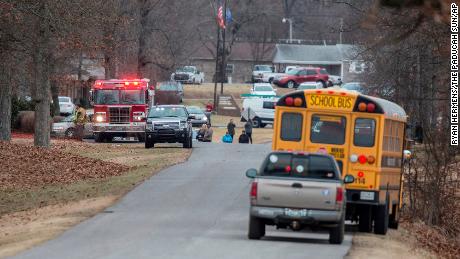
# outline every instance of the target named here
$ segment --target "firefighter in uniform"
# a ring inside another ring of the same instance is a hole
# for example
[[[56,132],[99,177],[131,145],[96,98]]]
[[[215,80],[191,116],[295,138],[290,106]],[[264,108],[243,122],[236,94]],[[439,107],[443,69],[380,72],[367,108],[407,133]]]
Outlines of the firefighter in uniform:
[[[75,129],[76,127],[75,137],[80,140],[84,139],[83,138],[84,132],[84,126],[87,121],[86,118],[86,111],[84,108],[77,104],[75,108],[74,119]]]

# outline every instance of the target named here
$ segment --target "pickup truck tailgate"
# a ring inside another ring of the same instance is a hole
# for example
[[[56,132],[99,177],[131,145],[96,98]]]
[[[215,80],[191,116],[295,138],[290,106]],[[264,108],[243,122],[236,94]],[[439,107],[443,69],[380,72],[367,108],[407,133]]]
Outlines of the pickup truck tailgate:
[[[256,202],[257,206],[296,208],[330,210],[334,210],[336,207],[336,196],[337,188],[341,185],[336,181],[308,180],[283,178],[279,179],[263,178],[256,178],[258,187],[257,200]]]

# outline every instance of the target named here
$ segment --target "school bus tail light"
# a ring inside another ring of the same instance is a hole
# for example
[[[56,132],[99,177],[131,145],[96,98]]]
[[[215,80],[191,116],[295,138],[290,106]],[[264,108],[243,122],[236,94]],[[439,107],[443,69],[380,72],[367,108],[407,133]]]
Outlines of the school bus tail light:
[[[298,107],[302,106],[303,102],[303,100],[301,98],[297,97],[294,99],[294,106]]]
[[[303,92],[297,91],[299,92],[294,92],[281,97],[275,105],[275,107],[280,106],[280,107],[285,106],[289,107],[306,108],[306,105],[305,96]]]
[[[384,113],[382,108],[378,102],[371,97],[359,95],[357,99],[353,111],[357,112],[361,112],[374,113],[382,114]]]
[[[372,113],[375,111],[375,104],[371,103],[368,103],[367,106],[367,112]]]
[[[359,163],[361,164],[365,164],[367,161],[367,157],[364,155],[360,155],[358,158]]]
[[[374,156],[370,155],[367,157],[367,162],[370,164],[374,164],[376,159],[375,158]]]

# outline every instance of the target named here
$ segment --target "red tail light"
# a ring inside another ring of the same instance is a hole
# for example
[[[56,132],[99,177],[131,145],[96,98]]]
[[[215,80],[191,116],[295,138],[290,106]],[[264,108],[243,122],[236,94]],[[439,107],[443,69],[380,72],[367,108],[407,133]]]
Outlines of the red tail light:
[[[336,202],[342,202],[343,200],[343,189],[341,187],[337,187],[336,194]]]
[[[258,188],[256,187],[258,187],[257,182],[252,182],[250,193],[250,197],[253,199],[257,199],[257,192]]]
[[[367,157],[363,155],[360,155],[358,158],[359,163],[361,164],[365,164],[367,161]]]
[[[294,98],[290,97],[287,97],[285,100],[286,105],[288,106],[292,106],[294,103]]]

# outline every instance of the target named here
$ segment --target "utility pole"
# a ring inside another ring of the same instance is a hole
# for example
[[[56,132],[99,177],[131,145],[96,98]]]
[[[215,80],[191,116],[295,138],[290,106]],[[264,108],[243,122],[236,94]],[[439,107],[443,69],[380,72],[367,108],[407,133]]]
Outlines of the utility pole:
[[[293,19],[291,18],[283,18],[282,21],[284,23],[286,23],[286,21],[289,22],[289,43],[292,43],[293,33],[292,25],[293,21]]]
[[[224,24],[225,25],[223,29],[222,30],[222,36],[223,40],[222,41],[223,45],[222,49],[222,53],[221,76],[221,89],[220,93],[222,96],[223,92],[223,88],[225,79],[224,78],[226,74],[226,65],[225,67],[226,61],[226,27],[227,11],[227,7],[226,9],[227,4],[227,0],[224,0],[223,14]]]
[[[340,28],[339,39],[339,43],[342,44],[342,39],[343,25],[343,18],[340,18]]]

